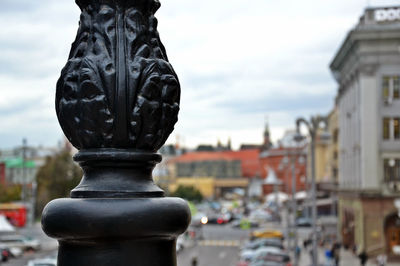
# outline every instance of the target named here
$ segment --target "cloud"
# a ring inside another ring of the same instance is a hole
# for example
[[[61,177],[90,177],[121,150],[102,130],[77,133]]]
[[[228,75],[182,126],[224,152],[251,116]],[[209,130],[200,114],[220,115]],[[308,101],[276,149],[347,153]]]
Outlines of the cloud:
[[[207,0],[201,1],[169,0],[162,2],[162,7],[156,14],[159,20],[159,31],[171,62],[179,76],[182,88],[181,113],[175,132],[168,142],[175,141],[174,135],[178,133],[187,145],[194,146],[202,142],[216,143],[217,139],[226,140],[230,136],[236,148],[241,142],[261,142],[265,114],[269,117],[273,139],[279,138],[286,128],[292,128],[295,117],[328,112],[332,107],[337,87],[327,66],[349,30],[355,25],[365,6],[365,0],[346,1],[342,0],[313,1],[309,0],[300,1],[290,0],[279,1],[265,0]],[[24,136],[32,144],[55,145],[62,135],[54,110],[55,85],[60,72],[66,61],[78,27],[79,9],[72,0],[44,0],[40,1],[22,0],[3,0],[0,12],[0,24],[4,26],[0,30],[0,122],[0,148],[18,145]],[[397,1],[371,1],[373,5],[393,4]]]

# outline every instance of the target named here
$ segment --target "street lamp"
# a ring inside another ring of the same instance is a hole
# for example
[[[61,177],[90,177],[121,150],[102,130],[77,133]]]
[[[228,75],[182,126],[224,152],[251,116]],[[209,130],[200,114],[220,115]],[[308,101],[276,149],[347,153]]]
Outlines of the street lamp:
[[[326,131],[328,123],[327,117],[319,116],[314,116],[308,121],[303,118],[298,118],[296,121],[296,129],[295,140],[299,142],[304,139],[300,132],[300,128],[301,124],[305,125],[307,129],[311,139],[311,190],[312,212],[312,265],[317,266],[318,264],[317,237],[317,217],[316,194],[315,169],[315,143],[317,134],[320,129],[325,130],[319,134],[320,140],[326,140],[330,139],[330,134]],[[324,124],[324,126],[321,125]]]
[[[287,167],[289,163],[288,153],[286,153],[284,157],[282,159],[278,167],[279,170],[282,171],[284,170],[285,178],[285,190],[286,194],[289,194],[289,184]],[[291,223],[289,214],[289,210],[290,206],[288,205],[287,204],[286,213],[286,224],[287,222],[286,229],[286,236],[288,237],[288,241],[287,243],[289,248],[291,245],[291,238],[289,237],[290,235],[290,225]]]
[[[293,249],[294,254],[295,254],[297,246],[297,228],[296,224],[297,204],[295,196],[297,191],[296,172],[296,161],[301,164],[304,163],[304,159],[302,156],[301,152],[296,145],[292,150],[288,149],[285,156],[282,160],[279,166],[283,168],[288,166],[290,161],[291,169],[291,175],[292,179],[291,186],[292,184],[291,193],[291,203],[288,207],[287,224],[287,235],[291,237],[288,238],[288,244],[289,248]],[[285,175],[286,184],[287,188],[287,192],[289,192],[288,181],[287,175]],[[295,261],[294,260],[294,265],[298,265],[297,257],[298,256],[294,255]],[[292,239],[293,234],[293,246],[291,242]],[[290,219],[290,212],[292,217]],[[288,210],[291,208],[291,212]]]
[[[160,6],[159,0],[123,1],[75,0],[82,12],[79,29],[67,63],[56,86],[56,114],[67,139],[80,151],[73,157],[83,169],[84,174],[79,185],[71,191],[70,198],[56,199],[47,204],[42,214],[42,227],[46,234],[59,240],[58,266],[83,266],[90,265],[103,266],[116,265],[121,266],[134,265],[147,266],[176,265],[176,237],[185,231],[190,221],[190,211],[185,200],[164,196],[164,192],[153,182],[152,171],[161,158],[157,152],[173,130],[178,117],[180,94],[180,87],[177,75],[169,62],[157,30],[157,20],[154,15]]]
[[[282,184],[282,181],[278,179],[276,175],[274,170],[270,167],[267,167],[266,170],[268,171],[268,175],[265,180],[264,183],[264,184],[268,185],[272,185],[273,187],[274,192],[275,196],[275,202],[277,209],[277,214],[279,217],[279,213],[278,194],[278,186]]]

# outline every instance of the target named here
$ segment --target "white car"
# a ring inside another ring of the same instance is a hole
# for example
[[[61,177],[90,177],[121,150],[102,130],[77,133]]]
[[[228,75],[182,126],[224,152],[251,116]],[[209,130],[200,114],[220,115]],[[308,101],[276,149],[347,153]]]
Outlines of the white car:
[[[44,258],[42,259],[38,259],[30,260],[26,266],[57,266],[57,260],[54,258]]]
[[[182,235],[181,235],[177,238],[176,247],[176,252],[178,253],[184,249],[184,239]]]
[[[5,246],[11,249],[14,248],[18,248],[25,251],[29,250],[33,250],[35,251],[40,249],[40,242],[36,239],[31,238],[19,235],[8,235],[6,236],[2,236],[0,239],[0,246]]]
[[[276,247],[260,247],[260,248],[255,250],[247,249],[243,250],[240,254],[240,258],[251,260],[258,254],[261,252],[261,253],[265,252],[274,253],[281,253],[282,251],[280,248]]]

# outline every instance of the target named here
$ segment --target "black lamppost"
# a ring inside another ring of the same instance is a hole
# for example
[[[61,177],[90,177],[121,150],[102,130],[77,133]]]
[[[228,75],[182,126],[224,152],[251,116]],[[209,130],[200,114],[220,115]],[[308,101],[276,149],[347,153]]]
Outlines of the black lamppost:
[[[312,213],[312,266],[318,266],[317,236],[317,217],[316,194],[315,167],[315,143],[317,134],[320,128],[325,130],[322,133],[318,134],[321,140],[328,139],[330,138],[330,134],[326,131],[328,123],[327,118],[322,116],[314,116],[316,117],[311,117],[310,122],[303,118],[298,118],[296,121],[296,130],[295,141],[301,141],[305,138],[300,134],[300,127],[302,123],[306,125],[309,134],[311,139],[311,191]],[[321,125],[324,124],[324,127]]]
[[[89,265],[104,266],[128,265],[153,266],[176,265],[175,241],[178,235],[184,232],[190,222],[190,211],[185,201],[178,198],[165,198],[162,190],[153,183],[152,170],[161,159],[160,155],[155,153],[164,143],[173,129],[179,110],[180,88],[177,76],[169,62],[157,31],[157,21],[154,14],[160,6],[159,0],[75,0],[82,12],[77,37],[72,46],[68,61],[57,84],[56,101],[57,116],[67,138],[79,151],[74,158],[83,169],[84,175],[80,183],[71,193],[71,198],[58,199],[49,203],[43,211],[42,226],[46,233],[59,241],[58,265],[85,266]]]
[[[289,167],[289,162],[290,160],[291,179],[292,177],[291,186],[292,184],[291,193],[291,203],[288,207],[287,224],[288,222],[287,228],[288,234],[287,232],[288,238],[288,245],[289,249],[292,249],[294,256],[294,261],[293,265],[298,265],[298,258],[296,255],[296,249],[298,245],[297,228],[296,222],[297,214],[297,207],[296,194],[297,190],[296,169],[296,163],[302,163],[302,151],[297,145],[287,149],[285,156],[282,160],[280,166],[285,167]],[[290,219],[290,213],[293,215],[292,219]],[[286,177],[286,184],[288,184],[288,181]],[[293,236],[293,246],[291,242]],[[289,189],[287,186],[287,190],[289,193]]]

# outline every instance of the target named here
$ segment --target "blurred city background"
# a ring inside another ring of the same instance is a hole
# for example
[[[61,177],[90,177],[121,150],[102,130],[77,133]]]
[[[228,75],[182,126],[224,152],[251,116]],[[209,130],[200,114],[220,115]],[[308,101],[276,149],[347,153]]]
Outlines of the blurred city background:
[[[154,180],[168,195],[185,198],[190,204],[192,220],[188,230],[177,239],[178,266],[345,265],[400,265],[400,1],[394,1],[246,1],[196,1],[171,0],[163,2],[157,16],[160,22],[159,31],[181,83],[182,91],[180,118],[173,134],[159,152],[163,158],[153,171]],[[39,224],[43,207],[52,199],[69,196],[69,191],[79,183],[83,172],[71,157],[78,151],[63,136],[54,111],[55,84],[76,33],[79,9],[72,0],[55,1],[3,0],[0,20],[3,26],[0,33],[0,265],[20,266],[55,265],[58,242],[44,235]]]

